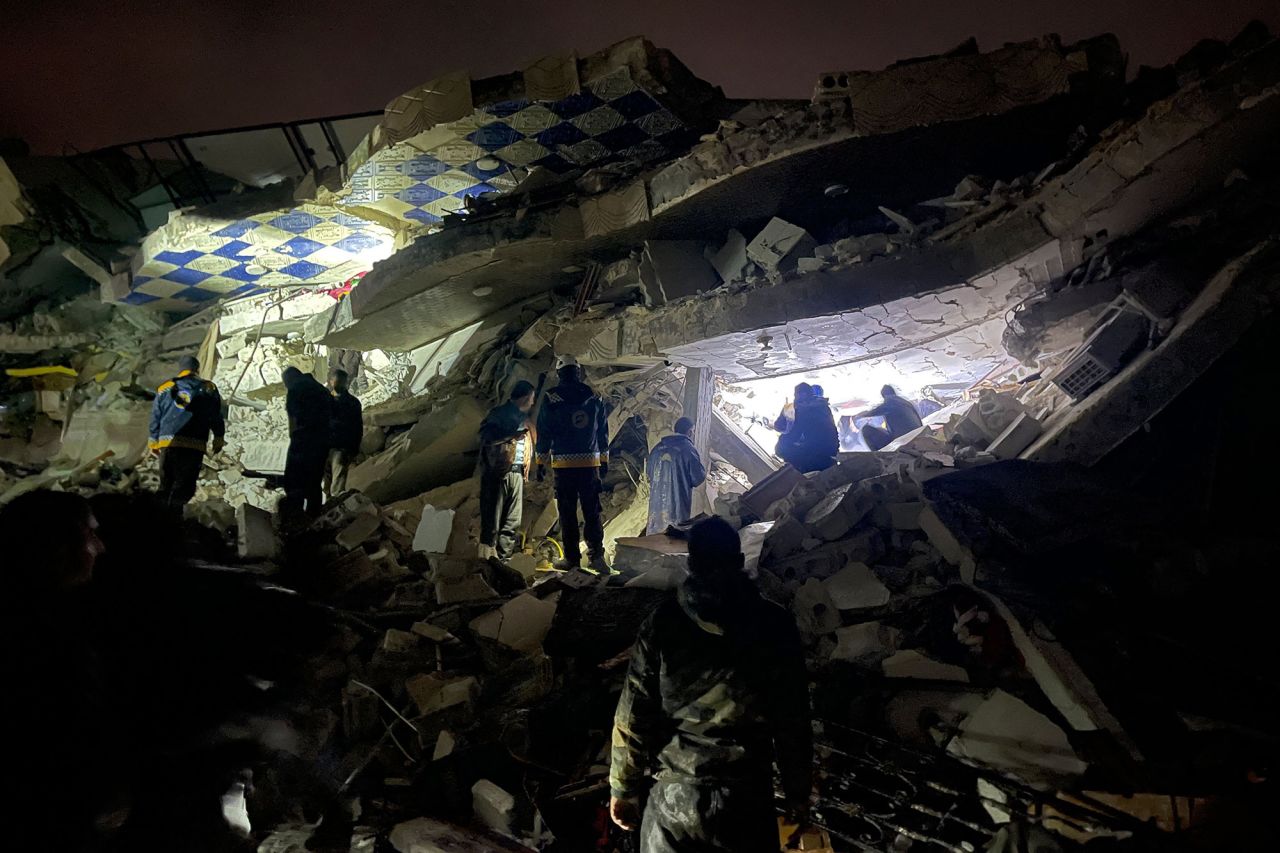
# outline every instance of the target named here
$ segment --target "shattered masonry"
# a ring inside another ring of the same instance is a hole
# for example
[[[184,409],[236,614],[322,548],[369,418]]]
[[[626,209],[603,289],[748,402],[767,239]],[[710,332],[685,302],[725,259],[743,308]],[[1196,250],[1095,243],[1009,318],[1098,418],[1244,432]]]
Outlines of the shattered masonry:
[[[1053,35],[983,53],[973,44],[878,71],[822,72],[810,101],[734,101],[642,37],[583,56],[561,53],[499,78],[447,74],[396,97],[343,164],[267,185],[107,151],[66,160],[6,152],[0,166],[0,505],[38,488],[141,497],[159,484],[145,436],[153,391],[195,352],[228,403],[227,447],[210,456],[186,519],[204,560],[293,589],[323,612],[326,640],[306,653],[307,695],[286,700],[304,746],[296,765],[266,764],[245,809],[260,851],[292,852],[328,832],[340,849],[597,850],[608,776],[606,730],[637,627],[684,575],[688,548],[679,536],[647,536],[646,458],[712,374],[707,483],[694,504],[740,528],[748,567],[766,597],[790,609],[806,642],[818,751],[815,819],[836,849],[1008,850],[1027,838],[1055,850],[1092,840],[1163,850],[1172,832],[1204,849],[1238,849],[1274,795],[1263,776],[1274,755],[1275,684],[1234,666],[1240,648],[1269,649],[1264,616],[1232,590],[1275,549],[1260,531],[1270,497],[1250,493],[1274,468],[1257,412],[1271,395],[1266,355],[1280,293],[1279,41],[1254,24],[1229,44],[1202,43],[1174,66],[1126,75],[1123,47],[1109,34],[1068,45]],[[557,355],[574,355],[609,407],[610,469],[602,499],[611,578],[545,571],[557,551],[556,509],[549,483],[525,484],[525,549],[508,563],[477,558],[479,487],[474,475],[480,419],[521,379],[545,389]],[[806,476],[781,463],[756,409],[758,381],[780,378],[849,382],[860,374],[897,376],[937,409],[880,452],[842,452],[837,465]],[[282,371],[291,365],[322,380],[334,366],[349,370],[365,416],[360,460],[318,521],[292,529],[275,514],[288,443]]]

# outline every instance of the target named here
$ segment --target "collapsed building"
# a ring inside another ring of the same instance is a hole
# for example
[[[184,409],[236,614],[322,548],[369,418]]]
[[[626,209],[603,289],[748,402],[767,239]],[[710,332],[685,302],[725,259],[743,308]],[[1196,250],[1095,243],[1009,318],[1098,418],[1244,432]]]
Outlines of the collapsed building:
[[[343,617],[329,645],[309,658],[314,683],[294,714],[326,785],[303,784],[296,768],[263,767],[247,810],[262,851],[297,851],[324,833],[336,849],[622,849],[602,826],[610,707],[636,627],[679,579],[688,553],[679,535],[647,536],[646,453],[686,413],[711,473],[694,509],[733,521],[764,594],[792,610],[808,646],[819,760],[818,820],[835,850],[1180,849],[1245,849],[1274,749],[1275,681],[1245,666],[1222,634],[1261,616],[1230,593],[1245,566],[1272,552],[1257,484],[1269,471],[1258,404],[1279,281],[1280,42],[1254,25],[1229,44],[1203,42],[1172,67],[1127,73],[1121,45],[1108,35],[1069,45],[1052,36],[981,53],[975,43],[878,71],[826,71],[808,101],[735,101],[641,38],[586,56],[554,55],[501,78],[444,75],[392,101],[348,154],[333,136],[327,166],[299,133],[300,175],[245,169],[234,177],[187,156],[173,161],[109,151],[62,160],[7,150],[0,167],[0,366],[5,367],[0,503],[37,488],[134,494],[154,488],[158,474],[145,452],[150,396],[194,352],[229,404],[227,446],[207,466],[188,518],[225,547],[219,559],[295,589]],[[507,564],[476,559],[478,423],[519,379],[544,389],[555,355],[575,355],[610,408],[611,465],[605,493],[606,541],[616,578],[539,572],[557,545],[550,488],[528,484],[524,551]],[[307,531],[281,531],[272,516],[288,443],[281,372],[290,365],[320,377],[343,365],[365,407],[365,436],[349,487]],[[799,378],[822,383],[849,414],[884,382],[937,404],[920,430],[808,476],[780,463],[761,424]],[[1237,643],[1261,650],[1270,639],[1251,627]]]

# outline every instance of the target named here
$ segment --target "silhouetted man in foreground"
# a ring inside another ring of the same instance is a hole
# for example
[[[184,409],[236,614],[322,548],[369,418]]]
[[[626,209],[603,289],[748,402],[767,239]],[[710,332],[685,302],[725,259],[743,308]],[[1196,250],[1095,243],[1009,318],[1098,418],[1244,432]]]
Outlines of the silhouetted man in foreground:
[[[775,853],[780,848],[772,781],[772,765],[777,762],[789,815],[800,823],[807,815],[812,777],[812,738],[805,667],[798,633],[790,613],[763,600],[745,569],[738,533],[723,519],[712,518],[693,526],[689,541],[689,572],[676,597],[665,602],[641,627],[615,717],[612,744],[610,812],[615,823],[627,830],[641,828],[641,853]],[[650,768],[657,769],[640,818]]]

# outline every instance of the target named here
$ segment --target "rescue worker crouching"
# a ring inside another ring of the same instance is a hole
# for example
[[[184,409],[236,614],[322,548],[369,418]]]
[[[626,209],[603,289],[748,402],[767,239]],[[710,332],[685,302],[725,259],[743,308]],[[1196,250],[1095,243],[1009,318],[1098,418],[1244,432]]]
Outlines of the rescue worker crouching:
[[[209,437],[213,434],[212,453],[219,453],[225,445],[225,421],[221,397],[215,384],[198,376],[200,366],[197,358],[186,356],[179,360],[179,374],[158,387],[152,409],[149,430],[149,450],[159,456],[161,478],[158,497],[169,508],[179,510],[194,497]]]
[[[604,557],[600,494],[608,463],[608,429],[607,414],[603,400],[582,381],[581,368],[573,356],[562,356],[557,360],[558,385],[547,392],[537,418],[537,480],[545,478],[545,467],[549,462],[554,472],[556,498],[565,559],[556,562],[558,568],[578,568],[581,562],[580,535],[577,513],[580,505],[584,519],[583,530],[589,551],[589,566],[596,571],[605,572],[609,570]]]

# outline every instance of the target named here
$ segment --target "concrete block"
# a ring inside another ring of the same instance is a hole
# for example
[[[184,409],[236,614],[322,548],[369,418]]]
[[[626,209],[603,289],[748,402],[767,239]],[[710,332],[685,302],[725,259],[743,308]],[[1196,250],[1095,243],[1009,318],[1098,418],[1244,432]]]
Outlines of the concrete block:
[[[920,527],[928,537],[930,542],[948,563],[958,568],[962,579],[966,583],[973,583],[976,573],[976,561],[971,551],[960,542],[931,507],[926,505],[919,517]]]
[[[746,250],[749,258],[767,271],[788,272],[794,270],[799,258],[812,255],[818,244],[816,240],[803,229],[774,216],[748,245]]]
[[[331,597],[339,597],[377,577],[379,573],[377,568],[364,551],[355,549],[325,568],[323,577],[317,580],[318,591],[323,595]]]
[[[1065,732],[1048,718],[1004,690],[996,690],[960,723],[960,731],[947,746],[947,752],[957,756],[1034,783],[1059,783],[1065,778],[1081,776],[1089,766],[1077,757]]]
[[[236,508],[237,542],[237,554],[244,559],[274,559],[280,552],[280,541],[274,529],[271,513],[245,502]]]
[[[834,632],[841,624],[839,612],[823,583],[811,577],[796,592],[792,606],[801,635],[812,638]]]
[[[419,635],[413,632],[394,628],[387,630],[380,645],[382,651],[394,654],[409,652],[419,648]]]
[[[723,282],[743,281],[750,259],[747,254],[747,242],[744,236],[735,229],[728,231],[725,243],[714,255],[711,262]]]
[[[920,502],[894,502],[886,505],[890,518],[890,524],[894,530],[921,530],[920,517],[924,509],[924,504]]]
[[[452,643],[457,641],[453,634],[441,627],[428,622],[416,622],[411,627],[412,633],[433,642],[440,644]]]
[[[823,582],[829,596],[839,610],[852,610],[878,607],[888,603],[890,599],[890,591],[863,562],[853,562]]]
[[[437,603],[441,605],[474,601],[481,601],[498,597],[497,593],[493,589],[481,575],[476,574],[454,580],[442,580],[436,581],[436,593]]]
[[[373,537],[381,526],[380,516],[376,513],[364,513],[358,516],[335,537],[336,544],[349,551],[356,548]]]
[[[468,477],[472,472],[475,462],[467,453],[477,447],[479,425],[487,411],[485,405],[475,398],[465,396],[454,398],[423,415],[396,446],[356,466],[350,471],[348,482],[351,488],[361,491],[375,501],[388,502],[418,494],[433,487],[446,485]]]
[[[788,515],[774,522],[765,538],[762,559],[767,562],[784,559],[800,551],[805,540],[809,537],[808,528],[792,516]]]
[[[797,262],[797,272],[803,274],[818,271],[824,269],[828,264],[820,258],[814,257],[800,257]]]
[[[1043,432],[1043,425],[1028,412],[1022,412],[988,446],[987,451],[998,459],[1015,459],[1034,442]]]
[[[515,815],[515,800],[513,796],[487,779],[480,779],[472,786],[472,799],[473,809],[477,818],[493,831],[510,836]]]
[[[877,503],[874,492],[863,485],[846,484],[831,492],[814,506],[805,516],[805,525],[812,534],[826,541],[834,541],[843,537],[868,514]]]
[[[478,636],[494,640],[517,651],[531,653],[539,650],[554,617],[559,598],[559,592],[543,598],[527,593],[513,598],[499,608],[484,614],[471,621],[469,627]]]
[[[752,488],[742,495],[741,504],[759,518],[764,518],[770,506],[779,500],[789,495],[797,485],[805,480],[804,476],[790,465],[785,465],[755,484]]]
[[[952,681],[969,683],[968,672],[962,667],[936,661],[913,649],[906,649],[898,652],[882,661],[882,670],[885,676],[891,678],[910,678],[940,681]]]
[[[452,678],[436,673],[414,675],[406,682],[405,687],[410,697],[415,703],[421,715],[426,716],[453,708],[469,706],[478,695],[478,684],[475,678],[469,676]]]
[[[704,245],[699,241],[646,241],[640,268],[640,274],[651,305],[658,306],[682,297],[694,295],[701,291],[708,291],[718,286],[719,280],[715,269],[704,257]]]
[[[432,760],[437,761],[449,756],[453,753],[457,745],[456,737],[449,730],[442,730],[439,735],[433,751]]]
[[[895,652],[900,638],[900,632],[877,621],[842,627],[836,630],[835,637],[837,644],[830,659],[858,663],[878,663]]]
[[[440,510],[428,504],[423,507],[422,514],[414,534],[412,546],[415,551],[436,554],[447,553],[453,528],[455,513],[453,509]]]

